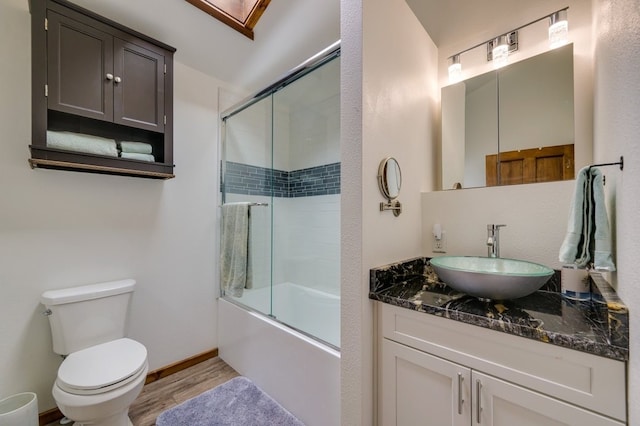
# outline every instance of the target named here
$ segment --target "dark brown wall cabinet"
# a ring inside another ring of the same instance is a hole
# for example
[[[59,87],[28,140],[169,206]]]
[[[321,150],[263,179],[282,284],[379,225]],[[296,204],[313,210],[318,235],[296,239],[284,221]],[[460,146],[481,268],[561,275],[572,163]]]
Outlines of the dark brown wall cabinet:
[[[32,30],[32,103],[33,113],[31,155],[30,163],[34,167],[39,167],[157,178],[173,178],[172,100],[173,96],[173,56],[175,49],[64,0],[31,0]],[[135,141],[152,145],[153,162],[56,148],[47,146],[47,130],[87,134],[120,141]]]

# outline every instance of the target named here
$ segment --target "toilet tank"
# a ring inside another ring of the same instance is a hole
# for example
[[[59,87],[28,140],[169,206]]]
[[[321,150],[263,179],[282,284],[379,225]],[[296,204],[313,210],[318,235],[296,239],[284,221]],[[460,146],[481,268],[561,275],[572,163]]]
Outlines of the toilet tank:
[[[52,334],[54,352],[62,355],[66,355],[88,347],[125,337],[130,300],[135,287],[135,280],[131,279],[46,291],[41,295],[41,303],[46,306]]]

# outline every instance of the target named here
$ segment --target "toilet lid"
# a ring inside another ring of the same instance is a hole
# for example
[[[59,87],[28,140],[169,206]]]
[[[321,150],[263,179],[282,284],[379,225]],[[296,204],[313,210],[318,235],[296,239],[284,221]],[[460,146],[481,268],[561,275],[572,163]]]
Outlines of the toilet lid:
[[[95,393],[95,390],[102,389],[123,381],[139,373],[147,364],[147,350],[142,344],[127,338],[122,338],[117,340],[90,347],[70,354],[63,362],[59,368],[56,382],[62,389],[72,393]]]

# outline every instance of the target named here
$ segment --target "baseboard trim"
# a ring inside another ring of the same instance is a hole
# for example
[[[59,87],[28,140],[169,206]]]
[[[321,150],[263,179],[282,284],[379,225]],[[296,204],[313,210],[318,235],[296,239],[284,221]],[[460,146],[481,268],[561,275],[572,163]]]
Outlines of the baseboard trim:
[[[214,349],[207,351],[169,365],[158,369],[148,373],[145,384],[151,383],[160,379],[171,375],[190,367],[207,360],[218,356],[218,348],[214,348]]]
[[[209,359],[214,358],[218,355],[218,348],[212,349],[193,356],[158,369],[148,373],[145,381],[145,385],[156,381],[160,379],[171,375]],[[48,424],[59,420],[64,417],[61,411],[57,407],[43,412],[39,414],[39,425],[44,426]]]
[[[44,426],[50,423],[55,422],[63,418],[63,415],[57,407],[46,411],[39,414],[39,425]]]

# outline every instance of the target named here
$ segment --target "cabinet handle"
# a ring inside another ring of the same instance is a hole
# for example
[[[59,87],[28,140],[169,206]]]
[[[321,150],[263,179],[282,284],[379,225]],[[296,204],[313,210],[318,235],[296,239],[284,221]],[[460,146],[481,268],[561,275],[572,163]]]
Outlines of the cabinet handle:
[[[462,410],[463,402],[464,402],[462,392],[463,392],[462,387],[462,383],[464,379],[464,378],[461,373],[458,373],[458,414],[460,415],[462,414]]]
[[[482,409],[481,404],[481,392],[482,386],[481,382],[478,378],[476,381],[476,396],[477,394],[476,403],[476,418],[477,424],[481,424],[481,413]]]
[[[113,74],[109,73],[106,74],[106,79],[109,80],[113,80],[114,77]]]
[[[122,81],[122,79],[120,77],[116,76],[114,80],[116,84],[117,83],[121,83]]]

